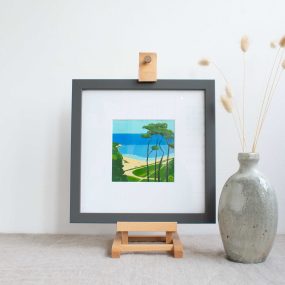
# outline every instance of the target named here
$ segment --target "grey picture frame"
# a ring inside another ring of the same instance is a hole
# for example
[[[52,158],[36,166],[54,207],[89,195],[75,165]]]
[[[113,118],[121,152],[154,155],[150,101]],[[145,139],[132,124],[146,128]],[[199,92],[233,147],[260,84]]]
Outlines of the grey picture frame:
[[[121,80],[117,80],[77,79],[72,80],[72,113],[71,136],[71,154],[70,199],[70,223],[115,223],[119,221],[146,221],[153,222],[174,221],[180,223],[216,223],[216,193],[215,152],[215,80],[159,80],[154,83],[140,83],[136,80],[129,79]],[[204,91],[205,125],[205,213],[81,213],[80,210],[81,191],[80,187],[81,183],[81,129],[82,107],[82,91],[86,90],[178,90],[200,90]]]

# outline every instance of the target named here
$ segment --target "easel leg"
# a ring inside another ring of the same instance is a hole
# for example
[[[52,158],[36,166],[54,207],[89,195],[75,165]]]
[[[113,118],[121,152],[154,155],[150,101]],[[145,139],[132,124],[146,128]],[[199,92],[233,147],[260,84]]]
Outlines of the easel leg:
[[[183,246],[177,233],[174,233],[173,236],[173,240],[174,250],[173,248],[174,253],[174,257],[177,258],[182,258],[183,256]]]
[[[167,231],[166,234],[166,244],[171,244],[173,239],[173,232]]]
[[[112,253],[111,251],[112,258],[120,258],[121,251],[121,247],[122,241],[121,233],[117,232],[116,237],[114,239],[112,247]]]
[[[122,233],[121,231],[122,239],[122,244],[128,244],[128,232],[127,231],[123,231]]]

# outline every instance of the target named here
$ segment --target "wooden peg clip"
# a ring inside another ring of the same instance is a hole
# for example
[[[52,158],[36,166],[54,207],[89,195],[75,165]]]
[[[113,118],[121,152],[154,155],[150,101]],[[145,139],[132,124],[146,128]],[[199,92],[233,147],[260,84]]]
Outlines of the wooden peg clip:
[[[138,81],[141,82],[156,82],[157,80],[157,55],[156,53],[146,52],[140,52],[139,55],[139,76]]]

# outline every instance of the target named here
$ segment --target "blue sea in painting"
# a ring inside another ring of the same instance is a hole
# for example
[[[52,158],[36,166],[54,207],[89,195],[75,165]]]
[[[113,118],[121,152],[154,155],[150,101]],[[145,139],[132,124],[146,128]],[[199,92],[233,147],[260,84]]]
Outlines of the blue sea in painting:
[[[119,150],[122,155],[141,160],[146,160],[147,154],[147,145],[150,139],[142,138],[140,134],[135,134],[117,133],[113,135],[113,142],[120,144]],[[168,146],[164,138],[163,139],[158,135],[153,135],[150,141],[150,147],[156,144],[157,140],[159,142],[162,150],[158,150],[157,154],[157,158],[160,158],[164,151],[164,156],[166,157],[168,149]],[[152,151],[148,159],[155,159],[155,151]],[[174,157],[174,149],[170,148],[169,151],[170,157]],[[168,142],[173,144],[174,140],[173,139]]]

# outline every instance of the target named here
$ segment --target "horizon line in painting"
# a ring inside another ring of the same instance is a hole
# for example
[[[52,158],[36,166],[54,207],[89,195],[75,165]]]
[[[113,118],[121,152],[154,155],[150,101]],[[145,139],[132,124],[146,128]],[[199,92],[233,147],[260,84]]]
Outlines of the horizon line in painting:
[[[112,182],[174,182],[174,154],[175,122],[174,120],[113,120],[112,149]]]

